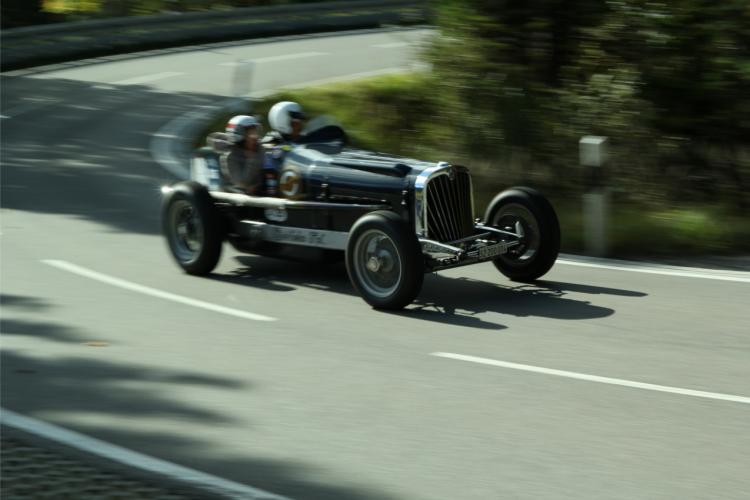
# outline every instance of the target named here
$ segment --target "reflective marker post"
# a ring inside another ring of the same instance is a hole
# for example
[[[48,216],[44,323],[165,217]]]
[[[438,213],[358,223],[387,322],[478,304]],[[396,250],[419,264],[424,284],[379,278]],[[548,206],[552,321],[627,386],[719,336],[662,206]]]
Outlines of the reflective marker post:
[[[237,61],[234,69],[231,87],[231,95],[240,98],[249,98],[252,91],[253,78],[255,70],[255,63],[252,61]]]
[[[605,183],[604,167],[608,159],[608,138],[598,136],[583,136],[579,142],[580,163],[587,169],[587,191],[583,196],[583,211],[584,249],[586,254],[594,256],[605,256],[607,252],[607,230],[609,215],[609,190]]]

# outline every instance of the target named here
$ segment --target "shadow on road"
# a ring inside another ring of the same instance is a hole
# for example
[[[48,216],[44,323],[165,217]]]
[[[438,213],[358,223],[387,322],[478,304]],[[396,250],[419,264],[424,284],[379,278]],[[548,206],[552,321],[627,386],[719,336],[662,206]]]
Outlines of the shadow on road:
[[[49,304],[45,301],[34,297],[32,297],[4,294],[0,294],[0,307],[12,307],[40,311],[49,308]]]
[[[33,313],[40,315],[45,313],[52,307],[49,303],[43,300],[33,297],[4,294],[0,294],[0,307],[3,312],[3,316],[0,320],[0,332],[3,336],[16,335],[27,336],[62,342],[72,342],[81,341],[76,332],[66,326],[47,322],[22,320],[7,317],[8,311],[21,311]]]
[[[358,296],[349,280],[345,267],[342,263],[328,264],[289,261],[248,255],[235,258],[242,266],[228,275],[212,274],[210,278],[220,281],[272,291],[290,292],[300,287],[354,296]],[[452,312],[448,313],[444,311],[409,308],[401,312],[393,313],[406,317],[449,324],[456,326],[493,330],[503,330],[507,326],[483,320],[469,313],[459,314]]]
[[[418,308],[445,311],[449,314],[459,311],[467,311],[472,314],[493,313],[523,317],[532,316],[564,320],[579,320],[599,318],[609,316],[615,313],[613,309],[594,305],[589,302],[566,297],[567,292],[563,289],[544,282],[533,284],[518,284],[508,281],[498,284],[462,277],[456,278],[435,274],[426,276],[423,291],[417,301]]]
[[[345,499],[360,500],[389,499],[389,495],[368,485],[340,486],[320,480],[322,469],[317,464],[293,459],[270,459],[257,452],[253,437],[255,430],[227,415],[213,400],[241,400],[245,404],[253,404],[256,386],[225,376],[144,364],[135,356],[131,362],[110,356],[106,350],[119,347],[90,347],[83,345],[89,333],[65,324],[27,320],[55,305],[33,297],[6,295],[2,297],[3,314],[14,318],[3,322],[3,348],[0,357],[0,405],[24,415],[53,421],[69,428],[121,446],[296,499]],[[74,349],[66,349],[62,355],[55,350],[9,347],[7,335],[31,335],[51,344],[70,343],[81,344],[79,356]],[[234,434],[232,452],[224,450],[206,436],[221,428]],[[195,432],[195,429],[208,429],[209,433]],[[199,498],[215,498],[208,494]]]
[[[593,286],[585,284],[557,282],[553,281],[540,280],[536,282],[536,286],[543,287],[552,290],[557,290],[561,292],[570,292],[601,295],[610,295],[626,297],[646,297],[648,294],[642,292],[606,287]]]
[[[117,86],[57,78],[33,78],[18,76],[2,76],[2,109],[7,118],[3,120],[1,201],[3,208],[21,211],[62,215],[103,224],[115,231],[157,235],[160,231],[161,186],[173,182],[176,178],[153,160],[150,149],[153,135],[170,121],[199,106],[219,101],[223,97],[193,93],[163,93],[142,85]]]
[[[0,321],[0,332],[4,335],[20,335],[64,342],[70,342],[81,341],[75,332],[67,327],[47,322],[25,321],[21,321],[14,319],[1,318]]]
[[[533,284],[519,284],[511,282],[498,275],[499,283],[460,277],[450,277],[435,273],[425,275],[424,288],[412,306],[396,314],[406,317],[438,322],[467,327],[500,330],[508,327],[479,318],[480,313],[493,313],[524,317],[533,316],[564,320],[582,320],[606,317],[615,313],[613,309],[595,305],[588,301],[572,298],[570,294],[609,295],[638,298],[648,295],[642,292],[580,284],[575,284],[541,280]],[[288,292],[300,287],[312,288],[340,294],[357,295],[349,282],[344,265],[317,265],[308,263],[292,262],[255,256],[239,256],[235,258],[242,266],[229,275],[211,275],[217,280],[274,291]]]

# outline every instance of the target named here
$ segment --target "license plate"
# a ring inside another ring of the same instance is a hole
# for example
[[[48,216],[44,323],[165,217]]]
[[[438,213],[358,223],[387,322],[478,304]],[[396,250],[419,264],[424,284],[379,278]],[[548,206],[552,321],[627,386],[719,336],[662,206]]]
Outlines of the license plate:
[[[479,259],[485,259],[492,258],[502,254],[506,253],[508,248],[507,243],[503,242],[497,244],[483,247],[479,249]]]

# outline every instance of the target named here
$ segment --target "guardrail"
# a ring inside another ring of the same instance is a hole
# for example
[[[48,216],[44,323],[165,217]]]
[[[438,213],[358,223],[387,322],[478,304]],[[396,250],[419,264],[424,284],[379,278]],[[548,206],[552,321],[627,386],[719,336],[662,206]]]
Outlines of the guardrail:
[[[154,15],[16,28],[0,31],[0,70],[4,71],[43,64],[136,51],[239,39],[377,27],[384,25],[424,24],[429,18],[427,0],[352,0],[342,1],[243,8],[216,12]]]

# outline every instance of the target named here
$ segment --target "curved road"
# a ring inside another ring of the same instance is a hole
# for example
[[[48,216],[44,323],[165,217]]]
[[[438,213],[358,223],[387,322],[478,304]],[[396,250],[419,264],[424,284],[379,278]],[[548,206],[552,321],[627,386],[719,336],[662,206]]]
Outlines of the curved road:
[[[368,33],[217,45],[2,74],[2,407],[153,456],[292,498],[402,499],[577,498],[746,498],[750,487],[750,284],[748,273],[640,267],[572,259],[558,264],[537,286],[511,284],[487,264],[430,275],[416,304],[400,314],[376,313],[354,294],[342,266],[321,267],[237,254],[227,248],[219,268],[207,279],[185,276],[172,262],[159,232],[159,186],[174,179],[150,154],[154,134],[176,117],[246,91],[246,80],[232,83],[238,61],[255,60],[252,88],[258,92],[279,87],[410,67],[422,31]]]

